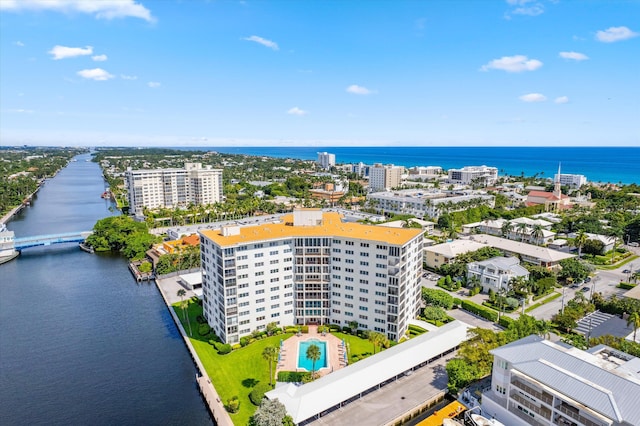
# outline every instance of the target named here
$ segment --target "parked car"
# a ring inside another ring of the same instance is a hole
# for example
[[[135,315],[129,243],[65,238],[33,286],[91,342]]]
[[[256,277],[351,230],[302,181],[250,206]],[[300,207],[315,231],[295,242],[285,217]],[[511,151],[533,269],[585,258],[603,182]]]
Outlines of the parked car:
[[[585,280],[586,284],[587,283],[591,282],[591,277],[587,277]]]
[[[631,273],[631,270],[627,269],[626,269],[622,271],[622,273],[627,274]]]
[[[583,287],[582,287],[581,291],[586,292],[590,290],[590,287],[586,286],[585,286]]]

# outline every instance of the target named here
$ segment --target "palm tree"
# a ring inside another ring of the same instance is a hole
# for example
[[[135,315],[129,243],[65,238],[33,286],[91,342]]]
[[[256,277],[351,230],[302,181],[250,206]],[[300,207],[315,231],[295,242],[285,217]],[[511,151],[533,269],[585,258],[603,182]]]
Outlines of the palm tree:
[[[544,232],[542,225],[538,224],[534,225],[534,226],[532,230],[531,237],[534,243],[538,245],[537,241],[543,242]]]
[[[185,316],[185,312],[182,302],[184,302],[184,296],[186,295],[186,291],[183,289],[179,289],[177,292],[177,296],[181,298],[181,305],[183,312],[183,319],[186,320]]]
[[[574,244],[578,249],[578,258],[582,257],[581,256],[581,251],[582,247],[587,243],[588,237],[585,232],[581,230],[578,233],[574,239]]]
[[[385,343],[386,339],[386,338],[382,333],[376,332],[369,332],[368,335],[368,339],[373,345],[374,350],[373,352],[375,356],[376,351],[376,347],[380,347]]]
[[[640,311],[636,310],[636,311],[631,312],[627,320],[627,326],[633,325],[634,329],[634,333],[633,338],[634,342],[636,342],[636,334],[637,330],[640,326]]]
[[[526,223],[519,223],[517,226],[517,232],[520,236],[520,240],[522,243],[524,239],[524,235],[525,235],[528,228]]]
[[[514,225],[509,221],[505,221],[503,224],[501,229],[503,237],[508,238],[509,234],[513,231]]]
[[[263,349],[262,355],[263,359],[267,361],[269,365],[269,384],[271,387],[272,383],[272,379],[273,375],[272,370],[272,364],[275,358],[278,353],[278,349],[272,346],[268,346]]]
[[[311,344],[307,349],[306,354],[306,358],[312,361],[312,379],[315,375],[315,364],[321,357],[321,352],[319,346],[314,344]]]

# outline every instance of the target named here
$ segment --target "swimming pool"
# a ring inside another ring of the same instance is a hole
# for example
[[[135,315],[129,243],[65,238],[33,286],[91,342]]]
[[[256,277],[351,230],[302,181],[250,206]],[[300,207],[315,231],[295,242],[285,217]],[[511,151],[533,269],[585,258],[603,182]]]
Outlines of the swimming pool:
[[[315,364],[315,372],[322,368],[327,368],[327,353],[326,342],[313,339],[310,340],[300,341],[298,347],[298,368],[306,369],[308,371],[312,371],[313,367],[313,363],[310,359],[306,358],[306,354],[308,347],[314,344],[320,348],[320,358]]]

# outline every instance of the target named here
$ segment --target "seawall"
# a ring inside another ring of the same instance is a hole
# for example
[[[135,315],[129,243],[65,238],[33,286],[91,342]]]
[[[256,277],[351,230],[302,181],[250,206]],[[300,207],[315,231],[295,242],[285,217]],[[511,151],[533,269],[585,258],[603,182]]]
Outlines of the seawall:
[[[194,362],[199,373],[196,378],[201,394],[215,423],[219,426],[233,426],[233,423],[210,379],[180,321],[172,307],[158,280],[155,280],[156,285],[162,297],[169,312],[173,319]]]

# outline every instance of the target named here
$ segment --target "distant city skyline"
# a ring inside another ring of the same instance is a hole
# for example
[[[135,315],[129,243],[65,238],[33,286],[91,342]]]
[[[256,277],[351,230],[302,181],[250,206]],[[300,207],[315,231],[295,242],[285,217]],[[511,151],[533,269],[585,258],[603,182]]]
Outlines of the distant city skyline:
[[[175,146],[581,146],[640,146],[640,23],[640,1],[499,0],[491,1],[220,1],[166,1],[0,0],[0,145]]]

